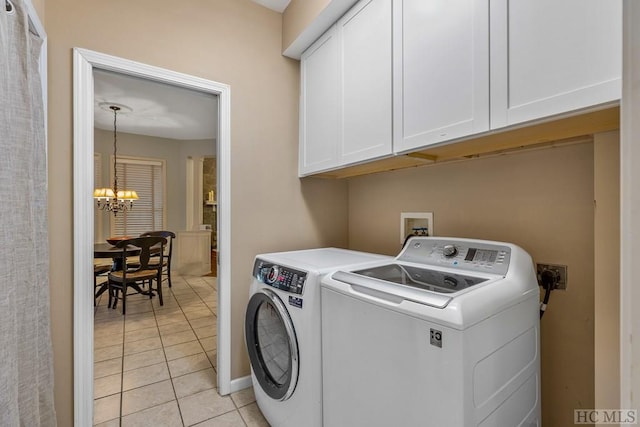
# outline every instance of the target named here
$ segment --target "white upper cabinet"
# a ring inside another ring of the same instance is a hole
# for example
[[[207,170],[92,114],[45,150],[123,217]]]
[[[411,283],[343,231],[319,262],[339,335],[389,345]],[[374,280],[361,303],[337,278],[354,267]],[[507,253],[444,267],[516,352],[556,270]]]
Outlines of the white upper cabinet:
[[[403,153],[425,149],[436,144],[452,143],[493,130],[605,106],[620,99],[622,58],[622,0],[360,0],[301,56],[300,150],[299,175],[303,176]]]
[[[392,83],[391,0],[361,0],[301,56],[301,86],[299,175],[302,176],[392,154]]]
[[[622,0],[491,0],[491,127],[496,128],[577,110],[620,99],[621,91],[622,44]]]
[[[394,152],[402,152],[489,130],[489,9],[488,0],[405,0],[394,2],[393,24],[394,86]]]
[[[339,157],[344,164],[357,162],[391,154],[392,150],[392,64],[391,0],[366,0],[358,3],[338,22],[338,39],[340,43],[341,78],[339,83],[341,91],[341,128]]]
[[[301,55],[301,95],[300,118],[299,171],[300,176],[331,168],[336,166],[338,157],[339,117],[339,87],[337,83],[339,75],[338,60],[338,43],[336,35],[336,27],[334,26]]]

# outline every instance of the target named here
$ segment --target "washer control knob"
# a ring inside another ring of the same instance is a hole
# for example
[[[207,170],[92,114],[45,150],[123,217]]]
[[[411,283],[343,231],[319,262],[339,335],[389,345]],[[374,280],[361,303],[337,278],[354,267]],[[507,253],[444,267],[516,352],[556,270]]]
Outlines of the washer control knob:
[[[279,267],[274,265],[275,266],[270,267],[266,275],[265,280],[267,284],[272,284],[277,281],[277,280],[279,276]]]
[[[451,258],[458,254],[458,251],[455,245],[450,244],[443,246],[443,255],[447,258]]]

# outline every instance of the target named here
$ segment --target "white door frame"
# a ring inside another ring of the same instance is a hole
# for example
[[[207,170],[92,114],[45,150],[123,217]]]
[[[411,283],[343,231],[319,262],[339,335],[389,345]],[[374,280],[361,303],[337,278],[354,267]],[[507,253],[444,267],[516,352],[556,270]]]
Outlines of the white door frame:
[[[93,206],[94,101],[94,69],[106,70],[186,88],[218,96],[219,101],[217,150],[218,166],[218,201],[219,205],[218,225],[218,318],[217,375],[219,393],[223,395],[231,393],[230,296],[230,234],[231,226],[230,203],[230,89],[228,85],[84,49],[73,48],[74,66],[74,144],[73,172],[74,176],[74,377],[74,425],[79,426],[88,426],[93,424],[93,288],[86,285],[93,282]]]

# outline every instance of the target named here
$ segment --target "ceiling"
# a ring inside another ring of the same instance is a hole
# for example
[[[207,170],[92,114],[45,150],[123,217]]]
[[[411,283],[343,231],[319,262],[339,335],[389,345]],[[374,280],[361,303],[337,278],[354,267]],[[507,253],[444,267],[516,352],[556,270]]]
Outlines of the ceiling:
[[[282,13],[286,8],[290,2],[290,0],[251,0],[253,1],[268,8],[277,12]]]
[[[123,106],[117,117],[117,130],[121,132],[180,140],[216,139],[218,130],[217,123],[218,111],[217,96],[175,86],[97,69],[94,73],[94,127],[105,130],[113,130],[114,115],[108,106],[113,105]]]

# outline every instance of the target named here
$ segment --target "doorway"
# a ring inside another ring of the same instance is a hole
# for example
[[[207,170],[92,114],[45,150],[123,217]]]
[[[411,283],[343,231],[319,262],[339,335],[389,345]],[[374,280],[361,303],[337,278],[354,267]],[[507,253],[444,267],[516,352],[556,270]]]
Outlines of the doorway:
[[[94,70],[104,70],[150,80],[217,96],[219,101],[218,107],[217,160],[217,201],[219,205],[217,211],[217,244],[222,254],[229,254],[230,244],[230,89],[227,85],[83,49],[74,48],[74,194],[79,196],[74,197],[74,379],[75,421],[77,425],[91,425],[93,417],[93,292],[91,287],[83,285],[92,281],[93,227],[93,193],[94,119],[93,115],[94,99]],[[230,368],[230,261],[228,255],[218,258],[218,306],[217,341],[218,391],[223,395],[231,393]]]
[[[204,200],[201,218],[201,222],[206,227],[211,228],[211,236],[210,255],[211,269],[210,276],[217,277],[217,201],[216,197],[217,191],[217,159],[213,157],[204,157],[202,160],[202,171],[201,176],[203,199]]]

